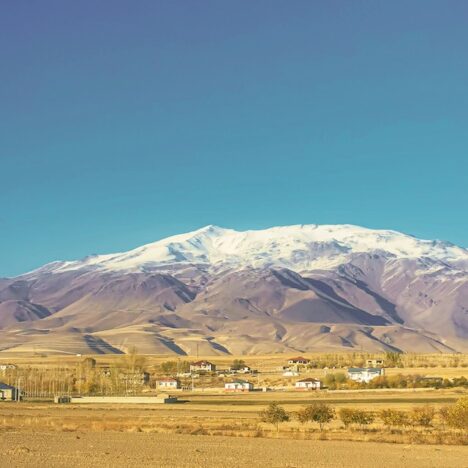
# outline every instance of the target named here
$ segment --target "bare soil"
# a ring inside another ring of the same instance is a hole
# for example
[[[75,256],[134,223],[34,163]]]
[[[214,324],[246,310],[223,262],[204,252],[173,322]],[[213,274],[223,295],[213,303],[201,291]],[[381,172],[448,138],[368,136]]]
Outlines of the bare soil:
[[[185,435],[105,432],[97,433],[20,433],[9,432],[0,434],[0,467],[117,467],[140,466],[165,467],[249,467],[258,466],[281,467],[370,467],[446,467],[468,467],[468,448],[464,447],[395,445],[389,444],[324,441],[285,440]]]

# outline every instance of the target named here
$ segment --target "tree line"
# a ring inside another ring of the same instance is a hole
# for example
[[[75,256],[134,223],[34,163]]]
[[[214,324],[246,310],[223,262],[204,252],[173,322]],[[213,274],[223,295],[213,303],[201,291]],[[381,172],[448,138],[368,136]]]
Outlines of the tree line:
[[[351,408],[341,408],[338,412],[330,405],[324,402],[315,402],[304,407],[296,413],[288,412],[276,402],[273,402],[264,410],[259,415],[262,422],[274,425],[278,432],[280,424],[295,418],[301,423],[317,423],[321,432],[327,424],[338,418],[346,428],[353,426],[363,428],[371,424],[379,418],[385,427],[392,429],[399,427],[410,426],[433,427],[435,417],[438,415],[443,424],[456,429],[468,429],[468,397],[462,397],[454,405],[441,407],[439,411],[429,405],[414,407],[411,411],[407,412],[395,409],[384,409],[380,411],[369,411]]]

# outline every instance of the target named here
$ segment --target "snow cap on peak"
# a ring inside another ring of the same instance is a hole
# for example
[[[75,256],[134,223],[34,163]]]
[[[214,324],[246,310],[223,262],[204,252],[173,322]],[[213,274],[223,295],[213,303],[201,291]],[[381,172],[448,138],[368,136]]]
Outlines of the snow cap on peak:
[[[454,265],[468,265],[468,251],[464,249],[445,242],[423,240],[391,230],[377,230],[351,225],[302,225],[282,226],[259,230],[237,231],[213,225],[208,225],[191,232],[175,235],[140,247],[130,251],[116,254],[91,256],[79,261],[58,263],[50,266],[47,271],[68,271],[82,268],[115,271],[150,271],[172,264],[181,263],[231,268],[255,267],[253,268],[274,267],[288,268],[295,271],[311,271],[315,269],[328,269],[349,262],[352,255],[364,253],[378,253],[381,258],[428,258]]]

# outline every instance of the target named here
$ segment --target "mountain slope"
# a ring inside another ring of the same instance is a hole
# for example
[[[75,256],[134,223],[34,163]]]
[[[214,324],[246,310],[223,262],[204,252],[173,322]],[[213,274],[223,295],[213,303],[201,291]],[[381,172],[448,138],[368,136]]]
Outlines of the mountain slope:
[[[16,278],[0,280],[0,337],[8,350],[46,349],[51,352],[119,352],[134,343],[143,352],[190,354],[197,348],[207,354],[349,349],[428,351],[443,352],[468,349],[468,250],[446,242],[422,240],[393,231],[380,231],[346,225],[331,226],[301,225],[242,232],[210,226],[185,234],[170,237],[124,253],[92,256],[79,261],[55,262]]]

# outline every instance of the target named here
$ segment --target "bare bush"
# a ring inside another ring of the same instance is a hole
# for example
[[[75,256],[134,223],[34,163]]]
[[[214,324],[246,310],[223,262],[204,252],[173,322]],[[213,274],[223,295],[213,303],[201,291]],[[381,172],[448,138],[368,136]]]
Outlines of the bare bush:
[[[414,425],[418,425],[420,426],[427,427],[431,426],[435,415],[435,409],[427,404],[426,406],[418,407],[413,408],[411,415],[411,420]]]
[[[385,409],[380,412],[380,417],[385,426],[391,427],[406,426],[409,424],[409,420],[408,416],[405,412],[397,410],[391,409]]]

